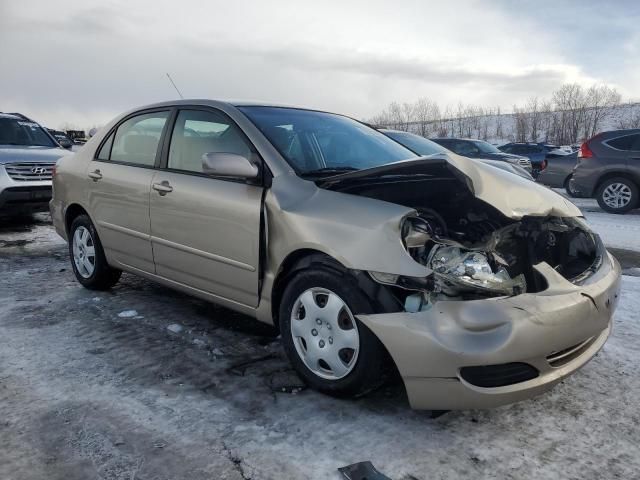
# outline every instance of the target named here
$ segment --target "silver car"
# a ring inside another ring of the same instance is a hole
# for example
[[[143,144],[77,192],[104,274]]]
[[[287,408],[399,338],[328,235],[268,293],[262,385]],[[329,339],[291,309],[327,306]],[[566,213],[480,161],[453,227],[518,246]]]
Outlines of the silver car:
[[[394,369],[401,375],[413,408],[436,409],[489,407],[520,400],[545,391],[591,359],[607,340],[620,289],[620,268],[573,204],[546,188],[502,170],[449,153],[420,157],[372,128],[344,116],[305,109],[201,100],[185,100],[142,107],[114,119],[72,157],[58,161],[51,210],[57,232],[68,240],[73,270],[79,282],[90,289],[110,288],[124,270],[278,326],[284,348],[295,369],[308,385],[332,395],[353,396],[372,390]]]
[[[52,171],[58,159],[71,153],[61,147],[52,135],[39,125],[28,118],[18,114],[0,113],[0,216],[8,215],[25,214],[42,211],[47,211],[51,195],[51,185]]]

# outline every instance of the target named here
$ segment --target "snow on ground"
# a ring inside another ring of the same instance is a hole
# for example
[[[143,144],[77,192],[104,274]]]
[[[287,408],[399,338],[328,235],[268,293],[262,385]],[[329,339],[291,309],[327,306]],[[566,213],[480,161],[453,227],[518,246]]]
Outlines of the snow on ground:
[[[617,248],[631,250],[640,251],[640,209],[636,210],[624,215],[615,215],[606,213],[600,207],[595,199],[571,198],[567,197],[563,189],[552,189],[556,192],[566,197],[573,203],[580,208],[592,229],[599,234],[607,247]]]
[[[609,214],[601,210],[596,200],[592,199],[571,199],[582,211],[592,229],[600,235],[604,242],[608,247],[619,248],[631,250],[640,250],[640,211],[637,210],[624,215],[617,215]]]
[[[337,467],[370,459],[379,470],[395,480],[478,478],[601,479],[640,478],[640,377],[636,371],[640,356],[640,278],[625,275],[612,336],[598,355],[581,370],[541,397],[492,410],[451,412],[433,420],[428,413],[410,410],[401,385],[392,385],[358,400],[338,400],[301,388],[270,329],[243,316],[169,290],[126,273],[119,284],[109,292],[91,292],[79,286],[71,273],[66,245],[52,233],[51,225],[39,220],[31,226],[0,226],[0,377],[0,479],[6,479],[238,479],[339,479]],[[635,215],[608,216],[586,201],[579,201],[592,226],[610,243],[640,251],[640,236],[611,234],[616,225],[635,225]]]

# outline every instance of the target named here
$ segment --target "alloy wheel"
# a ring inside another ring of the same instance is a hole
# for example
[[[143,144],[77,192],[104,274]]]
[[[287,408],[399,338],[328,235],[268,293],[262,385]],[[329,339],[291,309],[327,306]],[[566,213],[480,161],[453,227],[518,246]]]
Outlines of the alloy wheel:
[[[95,270],[95,264],[96,260],[95,253],[95,247],[93,239],[89,230],[85,226],[80,226],[75,230],[72,242],[73,259],[78,273],[84,278],[90,278],[93,274]]]
[[[618,209],[626,207],[630,202],[632,198],[632,192],[628,185],[621,183],[612,183],[605,188],[602,193],[602,199],[606,205],[613,209]]]

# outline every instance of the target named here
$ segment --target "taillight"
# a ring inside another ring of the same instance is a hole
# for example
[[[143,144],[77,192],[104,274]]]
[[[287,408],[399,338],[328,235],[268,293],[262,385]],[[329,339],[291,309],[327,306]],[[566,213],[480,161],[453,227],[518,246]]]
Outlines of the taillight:
[[[546,169],[546,168],[548,164],[547,160],[545,159],[544,159],[541,164],[541,168],[540,169],[541,171],[545,169]]]
[[[593,157],[593,153],[591,149],[589,147],[588,142],[584,142],[581,146],[578,154],[578,158],[591,158]]]
[[[595,139],[601,136],[601,134],[599,133],[584,142],[581,146],[577,156],[579,159],[592,158],[594,155],[593,151],[589,148],[589,143]]]

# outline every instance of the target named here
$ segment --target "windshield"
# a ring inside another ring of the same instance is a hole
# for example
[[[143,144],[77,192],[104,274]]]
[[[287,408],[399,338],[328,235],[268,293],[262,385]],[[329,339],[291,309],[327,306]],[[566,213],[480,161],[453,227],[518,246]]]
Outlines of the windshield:
[[[352,119],[334,114],[290,108],[252,106],[239,108],[260,130],[294,169],[300,175],[312,175],[335,174],[336,172],[371,168],[416,157],[414,153],[377,131]]]
[[[383,131],[383,133],[399,143],[403,145],[419,155],[429,155],[447,153],[450,152],[445,148],[432,141],[418,135],[406,132],[390,131]]]
[[[0,119],[0,144],[7,145],[36,146],[57,147],[52,140],[38,124],[34,122],[12,118],[5,117]]]
[[[483,141],[473,141],[474,145],[483,153],[503,153],[495,146],[487,142]]]

